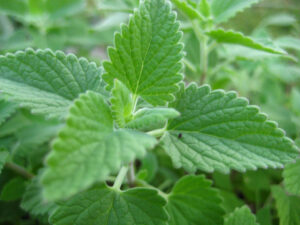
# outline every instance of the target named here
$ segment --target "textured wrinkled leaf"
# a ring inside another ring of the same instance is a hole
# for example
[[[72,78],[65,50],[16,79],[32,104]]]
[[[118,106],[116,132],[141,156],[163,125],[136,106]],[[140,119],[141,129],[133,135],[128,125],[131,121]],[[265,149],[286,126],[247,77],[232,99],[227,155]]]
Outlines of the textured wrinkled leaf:
[[[40,173],[39,175],[33,178],[28,185],[22,199],[21,204],[21,208],[28,212],[29,212],[33,215],[37,216],[48,215],[56,208],[55,204],[51,202],[47,202],[43,199],[42,190],[42,186],[40,183]]]
[[[0,200],[3,201],[14,201],[20,199],[24,193],[25,189],[25,180],[19,177],[16,177],[7,182],[4,186],[1,191]]]
[[[253,215],[251,211],[247,206],[244,206],[240,208],[236,208],[235,211],[228,215],[225,220],[225,225],[260,225],[256,222],[256,218],[255,215]]]
[[[260,1],[258,0],[242,0],[244,1],[238,0],[212,0],[211,5],[212,12],[215,18],[215,22],[218,23],[225,22],[229,19],[234,16],[239,12],[243,11],[246,8],[250,7],[251,5],[256,3]]]
[[[126,191],[117,191],[103,185],[104,186],[95,187],[87,191],[81,193],[73,197],[69,200],[61,204],[51,217],[50,222],[57,225],[93,225],[140,225],[167,225],[167,221],[168,217],[163,207],[166,203],[164,199],[158,195],[157,191],[153,189],[139,188],[130,189]]]
[[[114,118],[119,126],[119,127],[123,128],[125,125],[131,118],[132,113],[134,109],[134,104],[132,98],[132,96],[130,92],[125,85],[123,85],[120,81],[116,80],[114,82],[114,87],[112,90],[112,96],[110,100],[111,102],[111,106],[113,118]]]
[[[9,155],[8,151],[7,151],[0,146],[0,175],[1,173],[3,168]]]
[[[170,216],[169,225],[191,225],[189,224],[198,225],[216,225],[223,224],[223,216],[224,212],[221,206],[221,198],[217,190],[211,187],[211,183],[208,179],[207,181],[204,176],[198,176],[190,175],[182,178],[177,182],[171,192],[168,196],[167,210]]]
[[[6,119],[12,114],[16,111],[17,107],[17,105],[13,103],[9,102],[6,101],[0,98],[0,127]]]
[[[284,170],[283,175],[284,179],[284,183],[286,188],[291,194],[300,195],[300,159],[296,159],[298,160],[294,163],[288,164]]]
[[[172,0],[172,3],[181,11],[185,14],[191,19],[194,20],[192,19],[204,20],[204,18],[198,10],[191,5],[185,0]]]
[[[222,43],[233,44],[240,45],[254,49],[274,54],[283,54],[283,55],[287,54],[284,50],[278,47],[273,45],[271,41],[262,39],[255,39],[251,37],[246,36],[242,33],[231,30],[215,29],[217,30],[212,30],[206,33],[210,36],[210,37],[216,40],[217,42]]]
[[[47,199],[52,200],[68,197],[90,186],[97,181],[104,181],[110,173],[114,173],[118,171],[122,165],[126,165],[137,157],[143,157],[148,149],[153,148],[156,143],[156,139],[149,135],[135,131],[123,129],[119,130],[114,130],[113,123],[112,114],[108,104],[100,94],[93,92],[88,92],[82,95],[74,103],[70,110],[66,126],[59,132],[59,136],[54,142],[52,151],[46,161],[48,166],[43,177],[42,182],[45,190],[44,194]]]
[[[182,80],[182,76],[179,72],[182,66],[180,61],[183,56],[182,50],[183,46],[179,41],[182,35],[179,31],[179,23],[177,22],[175,13],[171,11],[171,6],[163,0],[144,0],[140,6],[139,10],[135,11],[134,15],[130,18],[129,25],[122,26],[121,33],[115,34],[115,47],[107,49],[111,62],[104,62],[103,65],[106,71],[102,78],[112,87],[115,78],[121,81],[134,95],[143,97],[148,102],[155,105],[164,105],[168,101],[172,101],[174,98],[172,94],[178,90],[177,83]]]
[[[277,127],[277,124],[268,120],[266,115],[259,112],[257,107],[249,105],[247,99],[237,97],[236,92],[225,92],[221,90],[211,91],[207,85],[198,87],[193,83],[184,90],[183,83],[181,90],[177,95],[177,100],[168,105],[181,113],[180,117],[170,120],[167,129],[168,130],[162,138],[161,144],[172,159],[175,167],[182,167],[189,171],[193,171],[200,169],[209,172],[216,170],[222,172],[227,172],[231,169],[242,171],[249,169],[282,167],[286,163],[293,161],[298,154],[298,148],[294,145],[293,141],[286,137],[283,131]]]
[[[277,211],[279,217],[280,223],[280,225],[296,225],[300,224],[300,198],[299,196],[287,195],[283,189],[281,187],[277,186],[273,186],[272,189],[272,194],[275,199]]]
[[[59,51],[54,53],[49,50],[33,50],[29,49],[25,51],[20,51],[14,54],[8,54],[4,56],[0,56],[0,90],[10,95],[12,100],[21,104],[21,106],[31,109],[33,113],[43,114],[49,117],[64,117],[68,108],[74,99],[78,97],[80,93],[84,93],[88,90],[104,93],[104,84],[101,78],[101,69],[97,67],[95,63],[90,63],[85,59],[81,58],[79,59],[73,55],[67,55]]]
[[[130,122],[127,123],[126,126],[128,128],[134,129],[142,131],[150,131],[156,129],[161,128],[167,124],[165,123],[169,120],[167,119],[172,119],[178,117],[179,113],[175,110],[170,108],[162,108],[159,107],[155,108],[144,108],[137,111]]]

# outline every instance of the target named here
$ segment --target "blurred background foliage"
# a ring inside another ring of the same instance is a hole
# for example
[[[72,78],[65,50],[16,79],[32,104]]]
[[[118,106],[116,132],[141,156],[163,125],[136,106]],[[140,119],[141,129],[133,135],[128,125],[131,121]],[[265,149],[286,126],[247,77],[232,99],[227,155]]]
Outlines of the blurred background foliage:
[[[300,0],[264,0],[239,13],[228,21],[217,26],[238,31],[249,36],[271,40],[273,44],[284,49],[289,53],[289,57],[262,52],[237,45],[219,44],[209,40],[209,55],[207,75],[201,74],[201,66],[200,47],[194,30],[185,15],[178,9],[178,16],[184,33],[183,38],[186,54],[184,62],[185,66],[186,82],[208,83],[215,89],[235,90],[242,96],[249,98],[251,104],[259,105],[263,112],[267,113],[270,119],[278,121],[280,127],[284,129],[289,137],[296,141],[300,146]],[[107,59],[106,47],[113,44],[113,34],[119,30],[121,23],[127,23],[130,14],[139,4],[139,0],[0,0],[0,54],[4,54],[27,48],[48,48],[75,54],[79,56],[86,57],[101,66],[102,60]],[[0,106],[5,104],[8,111],[6,121],[0,121],[0,148],[8,148],[12,153],[12,160],[23,166],[33,173],[37,173],[42,164],[44,156],[49,150],[49,140],[54,137],[61,124],[57,121],[50,121],[38,116],[33,116],[26,110],[20,109],[15,105],[0,99]],[[280,190],[270,188],[275,184],[282,184],[282,170],[257,170],[242,174],[234,171],[228,175],[215,173],[206,175],[214,181],[214,186],[218,187],[224,200],[223,205],[228,214],[236,207],[247,203],[257,216],[260,225],[279,224],[278,209],[271,195],[271,191],[280,194]],[[0,224],[47,224],[46,215],[30,215],[18,206],[27,183],[23,178],[18,177],[9,170],[4,169],[0,178]],[[174,170],[170,160],[159,148],[153,153],[149,153],[146,158],[137,163],[139,179],[143,179],[165,191],[169,190],[179,177],[186,173],[182,170]],[[19,182],[17,190],[9,188],[9,184]],[[294,200],[300,204],[300,196],[293,196]],[[186,0],[192,4],[199,0]],[[290,212],[300,215],[300,211]],[[287,200],[291,196],[286,195]]]

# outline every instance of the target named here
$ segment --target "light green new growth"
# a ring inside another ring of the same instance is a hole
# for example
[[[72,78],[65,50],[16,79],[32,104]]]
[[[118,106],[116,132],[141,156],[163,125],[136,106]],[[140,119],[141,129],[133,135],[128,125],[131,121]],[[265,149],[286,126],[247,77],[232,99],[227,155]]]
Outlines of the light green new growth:
[[[291,194],[300,195],[300,159],[298,158],[296,162],[287,165],[283,172],[284,182],[286,188]]]
[[[299,196],[295,196],[289,195],[279,186],[273,186],[272,189],[272,196],[274,197],[276,204],[277,211],[279,218],[280,221],[280,225],[299,225],[300,223],[300,213],[299,215],[300,209],[300,198]]]
[[[123,85],[120,81],[116,80],[114,82],[114,87],[112,90],[112,96],[110,100],[111,102],[111,106],[113,118],[117,123],[117,124],[120,128],[124,128],[126,123],[131,120],[132,114],[134,110],[135,106],[133,101],[132,96],[130,92],[125,85]]]
[[[166,134],[162,137],[161,144],[172,159],[175,167],[182,167],[192,173],[198,169],[209,172],[216,170],[227,174],[231,168],[240,171],[245,171],[249,169],[266,168],[278,168],[289,162],[293,161],[298,154],[298,149],[290,139],[286,137],[283,131],[277,127],[277,124],[268,120],[266,115],[259,112],[257,107],[248,105],[248,101],[243,98],[238,98],[235,92],[225,92],[221,90],[211,91],[209,86],[198,87],[194,84],[189,85],[186,89],[182,83],[180,92],[177,93],[176,100],[168,106],[174,108],[182,115],[180,117],[169,121]]]
[[[240,32],[238,32],[231,30],[225,31],[227,30],[219,29],[215,29],[217,30],[212,30],[206,33],[206,34],[220,43],[234,44],[243,46],[262,51],[268,52],[268,53],[285,55],[288,53],[282,49],[274,45],[271,41],[255,39],[251,37],[246,36]]]
[[[178,117],[180,114],[175,110],[171,108],[165,108],[158,107],[154,108],[143,108],[137,111],[134,115],[131,121],[126,124],[126,127],[129,128],[138,130],[143,131],[151,131],[156,129],[163,128],[166,124],[168,120],[168,119],[172,119]]]
[[[203,225],[223,225],[223,219],[224,211],[221,207],[221,203],[222,201],[217,190],[211,187],[211,181],[206,180],[204,176],[198,176],[190,175],[184,177],[177,182],[174,187],[172,191],[168,196],[167,210],[170,216],[169,225],[188,225],[192,224]]]
[[[225,222],[224,225],[260,225],[256,222],[256,218],[255,215],[253,215],[251,211],[247,206],[244,206],[240,208],[236,208],[235,211],[230,214],[225,218]]]
[[[104,185],[94,187],[73,197],[69,200],[61,204],[61,205],[50,218],[51,224],[62,225],[108,225],[167,225],[168,217],[164,208],[163,207],[166,203],[162,197],[158,195],[157,191],[153,189],[139,188],[130,189],[125,191],[116,191],[115,189],[109,188]]]
[[[205,20],[204,16],[195,8],[187,2],[185,1],[187,0],[172,0],[172,1],[176,7],[189,17],[192,20],[197,19],[201,21]]]
[[[86,59],[82,58],[78,59],[75,55],[66,55],[62,52],[58,51],[55,53],[49,50],[39,50],[35,51],[30,48],[25,51],[20,51],[14,54],[7,54],[4,56],[0,56],[0,91],[9,94],[14,102],[20,103],[21,106],[31,109],[33,113],[43,114],[49,117],[65,117],[68,109],[73,100],[77,98],[79,94],[91,90],[105,94],[103,81],[100,78],[102,71],[95,63],[89,63]]]
[[[215,19],[213,20],[217,23],[220,23],[225,22],[229,19],[234,16],[239,12],[243,11],[246,8],[250,7],[251,5],[256,3],[260,1],[258,0],[212,0],[211,3],[211,8]]]
[[[134,15],[130,18],[129,25],[123,25],[120,33],[115,34],[115,48],[109,48],[108,52],[111,62],[103,62],[106,73],[103,75],[103,79],[112,87],[115,79],[120,80],[131,92],[135,96],[141,96],[145,100],[154,105],[164,105],[169,101],[175,99],[173,95],[178,89],[177,83],[182,80],[183,76],[179,73],[182,67],[180,60],[184,57],[182,52],[183,46],[179,41],[182,35],[179,31],[179,24],[176,20],[176,14],[172,12],[170,4],[163,0],[146,0],[141,3],[139,10],[135,11]]]
[[[156,139],[146,134],[136,131],[123,129],[115,130],[113,126],[113,122],[112,113],[107,102],[103,96],[94,92],[88,92],[85,94],[81,95],[71,108],[69,114],[66,125],[60,132],[53,145],[53,150],[47,159],[47,168],[42,180],[45,192],[44,194],[47,199],[54,200],[68,197],[90,186],[97,181],[105,181],[109,174],[117,172],[122,165],[126,165],[137,157],[143,157],[148,149],[153,148],[156,143]]]

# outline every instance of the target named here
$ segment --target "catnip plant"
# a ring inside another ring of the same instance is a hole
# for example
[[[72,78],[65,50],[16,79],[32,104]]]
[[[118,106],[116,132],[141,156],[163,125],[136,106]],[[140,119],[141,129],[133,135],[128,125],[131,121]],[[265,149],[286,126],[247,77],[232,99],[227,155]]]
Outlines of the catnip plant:
[[[217,172],[227,174],[233,170],[240,172],[251,170],[274,168],[283,168],[285,164],[293,162],[299,155],[299,150],[280,128],[255,106],[249,105],[248,100],[237,95],[235,91],[213,90],[206,84],[200,86],[196,83],[185,83],[183,73],[184,47],[179,23],[170,3],[165,0],[144,0],[130,18],[128,24],[121,26],[121,31],[114,36],[114,46],[108,48],[109,60],[104,62],[102,68],[84,58],[78,58],[72,54],[67,55],[60,51],[30,49],[0,56],[0,87],[2,99],[0,103],[0,125],[19,106],[23,108],[30,119],[32,113],[40,116],[35,126],[42,126],[47,128],[44,133],[31,133],[47,140],[54,134],[50,152],[43,163],[43,158],[38,162],[44,164],[35,175],[27,171],[11,160],[11,152],[4,148],[0,152],[1,166],[19,172],[30,180],[22,199],[21,207],[35,216],[45,218],[50,224],[63,225],[196,225],[230,225],[257,224],[255,217],[247,206],[239,207],[224,219],[225,213],[219,191],[204,174]],[[174,169],[183,170],[182,176],[168,192],[148,182],[151,172],[139,170],[139,162],[153,152],[158,154],[162,152],[170,158]],[[265,46],[239,33],[217,29],[198,35],[202,45],[203,55],[206,59],[207,35],[214,38],[219,42],[229,42],[238,41],[244,45],[281,55],[281,51]],[[192,18],[202,18],[206,11],[199,12],[180,1],[173,1]],[[224,7],[220,4],[218,21],[228,17],[228,12],[220,10]],[[202,61],[202,82],[205,81],[207,62]],[[281,195],[281,189],[274,187],[274,195]],[[203,1],[201,9],[207,9],[208,3]],[[17,185],[21,182],[15,179],[11,185]]]

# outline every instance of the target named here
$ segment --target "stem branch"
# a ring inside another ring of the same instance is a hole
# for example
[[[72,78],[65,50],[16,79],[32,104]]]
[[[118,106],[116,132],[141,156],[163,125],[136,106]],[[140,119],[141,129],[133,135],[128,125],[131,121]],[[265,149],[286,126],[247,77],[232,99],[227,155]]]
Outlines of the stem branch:
[[[5,167],[24,177],[28,179],[32,179],[34,176],[33,174],[29,172],[24,168],[12,162],[7,162],[5,165]]]
[[[127,173],[128,184],[130,187],[134,187],[135,185],[135,173],[134,164],[132,161],[129,165],[129,171]]]
[[[120,190],[120,188],[127,173],[128,169],[128,167],[123,166],[120,170],[118,174],[114,184],[113,187],[114,189],[119,190]]]

